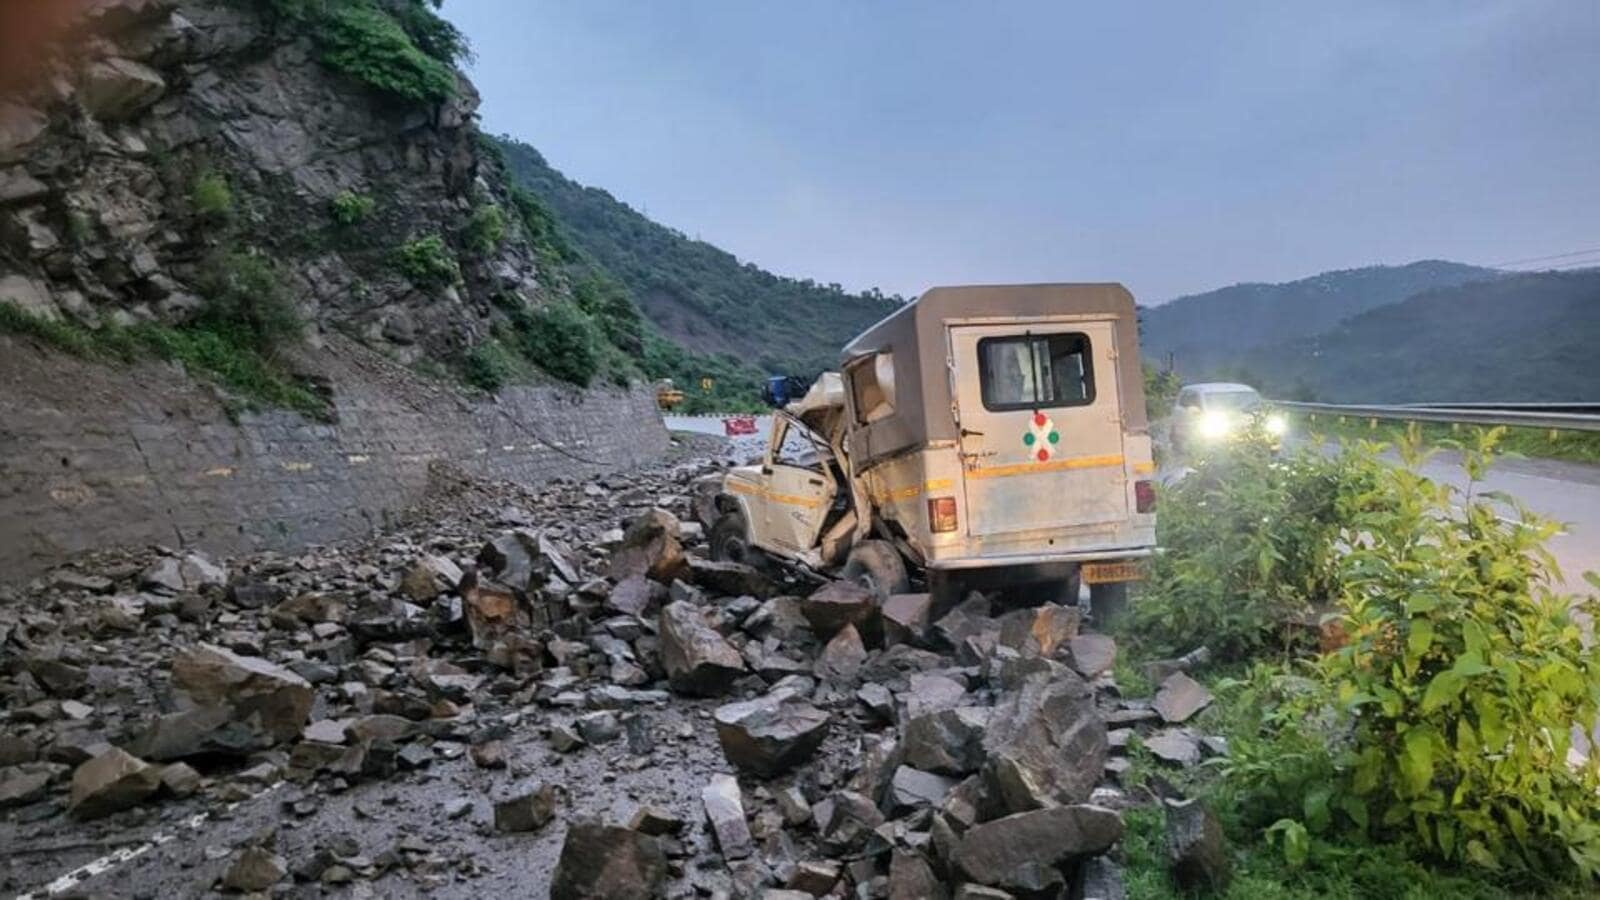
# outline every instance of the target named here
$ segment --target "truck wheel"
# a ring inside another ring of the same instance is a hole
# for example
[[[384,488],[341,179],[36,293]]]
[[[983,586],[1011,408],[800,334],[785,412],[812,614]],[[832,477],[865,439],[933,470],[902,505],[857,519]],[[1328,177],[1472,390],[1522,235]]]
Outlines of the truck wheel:
[[[1128,586],[1126,582],[1090,584],[1090,614],[1098,631],[1108,633],[1124,625],[1129,610],[1128,595]]]
[[[909,590],[909,579],[903,558],[893,545],[886,541],[878,540],[867,540],[859,543],[851,550],[841,572],[843,579],[855,581],[866,587],[880,598],[893,594],[904,593]]]
[[[747,526],[743,515],[738,512],[728,512],[719,517],[713,526],[709,535],[710,552],[713,560],[740,563],[749,563],[750,557],[749,540]]]

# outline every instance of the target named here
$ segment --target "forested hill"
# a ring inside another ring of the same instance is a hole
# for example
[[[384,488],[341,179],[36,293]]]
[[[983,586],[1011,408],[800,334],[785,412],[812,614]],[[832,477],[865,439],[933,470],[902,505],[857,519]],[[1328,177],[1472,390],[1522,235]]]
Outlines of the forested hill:
[[[513,180],[550,206],[570,242],[627,287],[648,319],[663,333],[699,353],[729,353],[770,373],[813,372],[836,366],[839,349],[860,331],[896,309],[899,300],[878,293],[850,294],[837,287],[775,275],[713,246],[656,223],[599,188],[581,186],[550,166],[537,150],[513,138],[497,138]]]
[[[1325,402],[1516,401],[1600,401],[1600,366],[1595,359],[1595,348],[1600,346],[1600,270],[1519,274],[1429,291],[1351,318],[1323,334],[1263,348],[1239,357],[1238,363],[1272,393],[1275,386],[1297,386]]]
[[[1177,370],[1188,378],[1207,376],[1220,367],[1231,365],[1252,348],[1310,336],[1327,331],[1346,318],[1405,299],[1420,292],[1495,277],[1497,270],[1431,259],[1402,266],[1379,266],[1327,272],[1295,281],[1278,284],[1247,283],[1180,298],[1144,310],[1142,339],[1145,359],[1164,365],[1171,354]]]

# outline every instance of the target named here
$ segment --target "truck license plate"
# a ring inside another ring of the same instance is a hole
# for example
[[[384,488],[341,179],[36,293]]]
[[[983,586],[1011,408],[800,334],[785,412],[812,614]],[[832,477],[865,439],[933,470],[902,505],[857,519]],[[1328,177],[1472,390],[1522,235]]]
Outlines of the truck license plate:
[[[1082,581],[1089,584],[1108,583],[1141,580],[1143,576],[1141,566],[1134,562],[1104,562],[1100,563],[1085,563],[1080,569]]]

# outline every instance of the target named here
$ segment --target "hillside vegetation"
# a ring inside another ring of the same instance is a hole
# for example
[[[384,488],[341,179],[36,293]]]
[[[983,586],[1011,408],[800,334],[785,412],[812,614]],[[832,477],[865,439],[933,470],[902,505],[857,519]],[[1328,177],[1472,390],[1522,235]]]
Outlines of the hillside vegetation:
[[[1143,346],[1146,359],[1164,365],[1170,354],[1177,370],[1191,380],[1239,362],[1240,356],[1253,348],[1316,335],[1331,328],[1348,317],[1407,298],[1422,291],[1491,278],[1498,274],[1495,270],[1432,259],[1401,266],[1378,266],[1329,272],[1282,284],[1244,283],[1204,293],[1181,297],[1144,311]]]
[[[722,250],[653,221],[601,189],[581,186],[550,166],[536,149],[507,136],[497,139],[513,180],[548,206],[573,246],[595,265],[616,277],[630,292],[646,318],[666,336],[699,354],[732,354],[764,373],[811,373],[836,366],[838,351],[848,340],[895,309],[900,299],[876,293],[849,294],[839,287],[775,275]]]

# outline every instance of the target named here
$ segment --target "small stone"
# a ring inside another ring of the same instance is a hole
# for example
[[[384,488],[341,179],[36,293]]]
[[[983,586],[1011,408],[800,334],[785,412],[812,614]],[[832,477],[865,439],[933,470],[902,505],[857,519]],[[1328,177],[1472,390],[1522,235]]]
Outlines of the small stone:
[[[530,789],[510,799],[494,803],[494,826],[498,832],[524,832],[537,830],[547,824],[555,815],[558,796],[555,786],[547,784],[537,784]]]
[[[245,893],[262,892],[271,888],[288,875],[288,863],[281,857],[262,847],[253,846],[245,849],[232,863],[223,877],[223,888]]]
[[[885,644],[903,644],[921,645],[925,642],[931,614],[931,593],[890,595],[883,603],[881,610]]]
[[[492,740],[481,744],[473,745],[470,750],[471,759],[478,767],[488,769],[504,769],[507,764],[505,742],[498,740]]]
[[[683,819],[668,811],[653,806],[642,806],[635,813],[630,821],[629,827],[644,834],[658,836],[677,833],[685,824]]]
[[[956,779],[902,765],[895,770],[891,783],[891,805],[897,811],[910,810],[928,806],[939,806],[956,783]]]
[[[167,765],[162,768],[160,776],[161,786],[174,796],[182,798],[194,794],[199,788],[203,777],[193,768],[187,764],[179,762]]]
[[[816,660],[814,671],[818,679],[825,681],[850,682],[856,679],[866,661],[867,655],[864,645],[854,625],[845,625],[830,640]]]
[[[738,676],[747,671],[742,656],[707,622],[699,608],[679,600],[662,608],[658,623],[661,663],[674,690],[691,695],[708,696],[724,692]]]
[[[935,873],[925,858],[917,853],[897,848],[891,856],[888,886],[888,900],[945,900],[949,895],[948,889]]]

